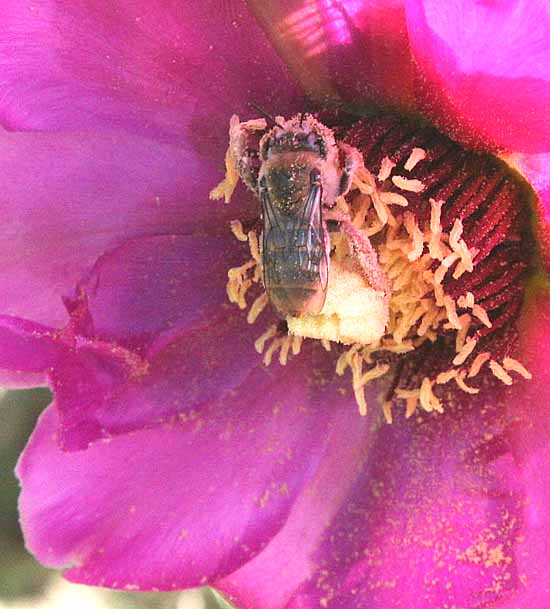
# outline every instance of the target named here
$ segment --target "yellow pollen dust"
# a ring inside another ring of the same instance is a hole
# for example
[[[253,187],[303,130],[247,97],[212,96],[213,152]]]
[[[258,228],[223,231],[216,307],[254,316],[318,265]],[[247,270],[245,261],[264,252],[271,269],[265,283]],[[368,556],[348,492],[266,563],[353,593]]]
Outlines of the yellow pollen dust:
[[[419,379],[416,387],[395,389],[390,400],[380,400],[382,412],[388,424],[393,420],[392,403],[403,403],[405,416],[409,418],[420,408],[427,412],[444,412],[444,402],[436,394],[437,388],[450,382],[466,394],[477,394],[481,389],[471,384],[486,364],[497,379],[506,385],[513,384],[512,372],[524,378],[531,378],[530,373],[516,360],[506,357],[500,364],[487,352],[478,352],[478,342],[474,337],[474,319],[491,328],[490,317],[469,291],[455,300],[444,291],[443,280],[449,272],[455,278],[472,271],[477,250],[468,247],[462,237],[463,225],[457,219],[449,233],[445,232],[440,222],[445,201],[430,199],[431,213],[429,221],[421,226],[413,213],[408,211],[407,193],[425,190],[422,182],[391,174],[396,164],[385,158],[376,179],[364,166],[357,171],[350,192],[336,201],[335,209],[350,219],[352,224],[375,242],[379,264],[391,287],[390,294],[383,295],[371,287],[351,253],[347,237],[342,233],[331,233],[331,258],[326,303],[320,315],[287,318],[288,332],[282,332],[276,324],[270,325],[254,344],[268,367],[277,353],[280,365],[286,365],[290,357],[298,355],[304,338],[318,339],[328,352],[334,342],[344,345],[336,363],[336,373],[341,376],[350,370],[353,393],[361,416],[367,413],[366,386],[382,376],[391,379],[395,367],[387,360],[390,355],[412,352],[427,341],[434,342],[442,331],[455,334],[455,355],[446,371]],[[247,321],[254,324],[269,303],[262,285],[262,261],[256,231],[245,232],[239,221],[233,221],[231,229],[237,240],[248,243],[251,257],[246,263],[228,271],[227,293],[230,301],[248,310]],[[224,199],[234,188],[234,163],[226,160],[228,176],[212,194]],[[408,172],[426,157],[425,151],[415,147],[405,165]],[[384,182],[389,179],[401,192],[386,192]],[[246,300],[247,293],[254,285],[258,294],[251,303]]]

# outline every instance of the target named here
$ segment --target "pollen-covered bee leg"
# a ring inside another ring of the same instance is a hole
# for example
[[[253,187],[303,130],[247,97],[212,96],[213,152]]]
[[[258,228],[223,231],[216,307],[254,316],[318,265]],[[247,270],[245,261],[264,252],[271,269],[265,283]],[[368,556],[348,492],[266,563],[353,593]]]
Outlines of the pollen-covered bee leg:
[[[388,298],[390,293],[390,284],[386,275],[382,270],[379,263],[377,254],[369,239],[363,232],[353,225],[349,216],[340,212],[331,210],[325,213],[325,219],[339,222],[341,230],[346,234],[353,255],[359,264],[366,278],[374,289],[383,292]]]
[[[345,195],[351,186],[354,174],[363,163],[362,157],[360,153],[356,148],[344,143],[339,143],[338,145],[341,153],[344,159],[344,168],[343,168],[339,186],[339,195]]]
[[[267,124],[264,118],[240,122],[238,115],[232,115],[230,122],[230,150],[236,164],[239,175],[242,180],[253,193],[257,191],[260,162],[259,155],[259,140],[267,128]]]

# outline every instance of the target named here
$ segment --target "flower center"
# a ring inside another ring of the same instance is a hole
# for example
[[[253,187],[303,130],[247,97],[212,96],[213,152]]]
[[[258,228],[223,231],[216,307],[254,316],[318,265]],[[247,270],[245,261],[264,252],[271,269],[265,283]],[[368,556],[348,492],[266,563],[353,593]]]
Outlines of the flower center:
[[[298,355],[303,338],[320,340],[326,350],[339,349],[336,373],[351,372],[353,390],[361,415],[366,413],[365,385],[383,376],[390,380],[382,401],[385,418],[391,423],[393,404],[404,404],[407,417],[418,409],[443,412],[450,388],[476,395],[490,379],[510,385],[516,376],[530,378],[529,372],[512,356],[517,337],[516,322],[524,299],[523,281],[532,257],[527,188],[496,157],[467,151],[429,126],[388,113],[358,121],[349,130],[335,129],[336,139],[360,151],[364,164],[354,172],[349,190],[324,206],[330,245],[330,265],[323,309],[317,311],[286,315],[285,321],[271,324],[255,343],[267,366],[278,350],[280,364],[286,364],[290,354]],[[260,250],[258,238],[265,226],[261,220],[246,228],[237,220],[231,224],[236,238],[249,244],[252,259],[230,272],[227,290],[230,301],[247,308],[246,295],[254,289],[259,291],[248,312],[248,322],[253,324],[268,304],[268,296],[261,286],[266,253]],[[234,151],[226,156],[227,178],[212,194],[229,200],[239,175]],[[261,133],[268,127],[261,119],[250,123]],[[358,242],[369,244],[366,249],[358,246]]]

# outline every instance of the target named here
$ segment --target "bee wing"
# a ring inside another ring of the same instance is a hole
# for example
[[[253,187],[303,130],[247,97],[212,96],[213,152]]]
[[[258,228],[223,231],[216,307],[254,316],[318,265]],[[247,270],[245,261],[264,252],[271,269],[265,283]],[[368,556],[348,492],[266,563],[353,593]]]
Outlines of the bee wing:
[[[325,231],[322,219],[322,188],[320,180],[313,177],[305,200],[288,212],[284,213],[271,202],[266,188],[260,194],[264,218],[263,247],[264,282],[267,290],[276,287],[326,290],[328,279],[328,260]]]

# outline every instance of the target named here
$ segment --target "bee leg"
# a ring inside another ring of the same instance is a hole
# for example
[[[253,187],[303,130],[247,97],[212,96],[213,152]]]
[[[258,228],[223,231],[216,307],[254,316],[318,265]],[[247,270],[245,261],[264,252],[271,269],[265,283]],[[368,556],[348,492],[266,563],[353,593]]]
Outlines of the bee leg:
[[[355,173],[359,167],[363,164],[363,160],[361,154],[356,148],[344,143],[340,143],[338,144],[340,151],[344,158],[344,168],[343,168],[339,186],[339,195],[345,195],[348,191],[351,185]]]
[[[232,155],[235,160],[239,175],[242,180],[253,193],[257,191],[259,168],[260,164],[259,157],[259,139],[262,133],[266,130],[267,126],[265,119],[258,119],[242,122],[241,123],[237,115],[232,115],[230,122],[230,150]]]
[[[346,235],[353,255],[359,264],[363,273],[374,290],[382,291],[388,297],[390,293],[390,284],[388,278],[381,268],[379,263],[377,254],[369,239],[363,232],[353,225],[348,215],[337,211],[329,211],[325,216],[325,220],[334,220],[339,222],[340,228]]]

